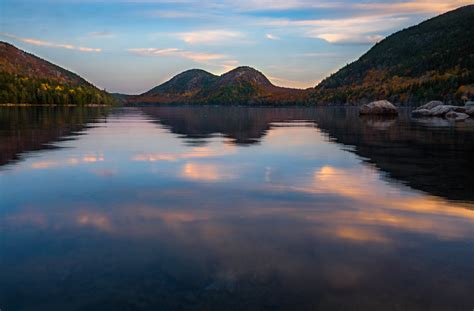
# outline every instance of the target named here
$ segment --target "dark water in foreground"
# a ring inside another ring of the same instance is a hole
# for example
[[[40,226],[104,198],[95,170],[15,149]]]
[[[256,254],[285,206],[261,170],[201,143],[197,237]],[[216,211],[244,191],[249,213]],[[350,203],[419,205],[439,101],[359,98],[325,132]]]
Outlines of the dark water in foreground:
[[[473,310],[474,300],[474,123],[449,124],[441,120],[421,123],[410,120],[405,112],[397,119],[360,119],[352,109],[200,107],[163,107],[159,108],[86,109],[0,108],[0,310],[234,310],[318,309],[323,310]]]

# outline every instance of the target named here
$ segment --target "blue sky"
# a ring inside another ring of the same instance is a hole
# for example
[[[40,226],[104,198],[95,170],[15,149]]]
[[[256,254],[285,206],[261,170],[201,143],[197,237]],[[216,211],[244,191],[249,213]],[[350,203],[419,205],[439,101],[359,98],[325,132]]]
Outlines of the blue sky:
[[[182,0],[0,0],[0,39],[8,42],[77,73],[98,86],[109,91],[134,94],[143,92],[184,70],[192,68],[201,68],[216,74],[221,74],[237,66],[244,65],[255,67],[264,73],[277,85],[302,88],[314,86],[322,79],[342,66],[357,59],[375,43],[387,35],[449,10],[472,3],[464,0],[426,1],[422,0],[400,1],[377,0],[364,2],[347,0],[333,1],[303,0],[204,0],[200,1]]]

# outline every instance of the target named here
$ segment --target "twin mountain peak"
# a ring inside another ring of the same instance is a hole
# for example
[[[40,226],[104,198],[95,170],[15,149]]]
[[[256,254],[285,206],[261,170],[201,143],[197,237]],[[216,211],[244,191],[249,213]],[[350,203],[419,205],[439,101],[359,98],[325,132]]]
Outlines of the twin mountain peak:
[[[230,104],[275,103],[280,102],[285,99],[292,100],[291,95],[295,95],[293,99],[304,94],[304,90],[284,88],[273,85],[267,77],[256,69],[247,66],[243,66],[234,69],[220,76],[214,75],[201,69],[191,69],[179,74],[168,81],[140,95],[133,97],[129,97],[129,102],[142,103],[207,103],[211,104],[226,103]]]

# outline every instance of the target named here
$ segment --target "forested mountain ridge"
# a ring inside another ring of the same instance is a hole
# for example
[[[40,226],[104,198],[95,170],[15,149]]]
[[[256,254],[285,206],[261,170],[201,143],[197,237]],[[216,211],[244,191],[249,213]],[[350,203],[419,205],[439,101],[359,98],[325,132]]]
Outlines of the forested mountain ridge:
[[[275,86],[260,72],[253,68],[245,66],[241,66],[219,76],[217,76],[203,70],[195,69],[189,70],[179,74],[168,81],[142,94],[128,99],[130,103],[184,103],[207,104],[272,104],[303,103],[307,95],[309,94],[307,90],[294,89]]]
[[[154,101],[162,103],[182,102],[190,100],[203,88],[214,82],[218,77],[206,71],[198,69],[191,69],[178,74],[168,81],[153,88],[137,97],[138,101],[142,100],[146,102],[149,101]]]
[[[402,30],[389,36],[375,45],[366,53],[356,61],[344,67],[317,85],[315,91],[311,97],[317,103],[357,103],[379,99],[388,99],[395,102],[404,103],[416,103],[428,100],[437,99],[449,102],[460,102],[474,96],[474,39],[474,5],[469,5],[446,13],[423,22],[418,25]]]
[[[192,92],[209,84],[216,80],[219,77],[206,71],[199,69],[190,69],[179,74],[174,77],[170,80],[156,87],[145,93],[145,94],[150,95],[161,93],[188,93]]]
[[[79,105],[92,104],[109,105],[114,103],[113,97],[93,85],[82,78],[78,75],[31,54],[23,51],[8,43],[0,41],[0,104],[29,104],[52,105]]]

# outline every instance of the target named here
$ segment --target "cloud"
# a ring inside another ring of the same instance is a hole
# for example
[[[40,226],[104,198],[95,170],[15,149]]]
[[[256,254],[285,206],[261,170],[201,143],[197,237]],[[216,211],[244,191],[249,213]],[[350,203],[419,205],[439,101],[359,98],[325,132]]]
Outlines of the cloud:
[[[304,57],[313,58],[311,57],[318,58],[340,58],[348,56],[340,52],[310,52],[308,53],[304,53],[296,54],[297,57]]]
[[[214,9],[248,11],[271,10],[281,10],[301,8],[331,8],[340,6],[340,2],[335,2],[308,0],[241,0],[237,1],[233,0],[209,0],[203,1],[179,0],[122,0],[123,2],[136,3],[152,3],[169,4],[171,3],[189,7],[190,6],[203,8]],[[95,0],[87,0],[91,2]]]
[[[128,51],[134,54],[144,56],[165,56],[172,55],[182,50],[175,48],[157,49],[159,48],[135,48],[133,49],[128,49]]]
[[[198,163],[194,163],[190,162],[185,164],[182,168],[181,172],[181,176],[186,179],[198,181],[216,182],[228,179],[231,179],[235,177],[231,172],[225,171],[223,167],[214,164],[206,163],[208,164]]]
[[[76,220],[76,223],[80,226],[92,227],[102,231],[106,231],[107,232],[112,230],[111,222],[110,220],[106,215],[98,213],[92,213],[87,211],[83,211],[80,215],[79,214]]]
[[[197,18],[203,18],[212,16],[212,15],[205,13],[201,13],[193,11],[173,10],[154,10],[150,12],[148,11],[145,13],[150,16],[163,18],[172,19],[178,19]]]
[[[196,62],[207,62],[212,60],[216,60],[225,58],[226,56],[222,54],[212,53],[207,53],[193,52],[175,48],[157,49],[159,48],[135,48],[133,49],[127,49],[130,53],[143,56],[174,56],[189,59]]]
[[[242,34],[240,32],[224,30],[200,30],[202,31],[185,32],[181,33],[177,33],[176,36],[183,41],[189,44],[199,44],[206,43],[204,44],[215,43],[220,43],[228,41],[231,41],[242,38]]]
[[[219,64],[222,68],[222,70],[227,71],[229,71],[235,68],[239,65],[239,61],[235,60],[225,60],[219,63],[221,64]]]
[[[180,153],[143,153],[137,154],[131,159],[134,161],[144,161],[149,162],[164,161],[168,161],[172,162],[181,160],[185,159],[208,158],[219,157],[228,155],[234,153],[235,151],[233,146],[224,145],[224,149],[214,149],[207,147],[197,147],[191,148],[188,152]]]
[[[403,14],[438,13],[442,13],[456,8],[462,6],[467,5],[473,2],[464,0],[446,1],[428,1],[422,0],[420,1],[413,1],[390,3],[378,3],[374,2],[370,3],[357,3],[352,6],[356,9],[363,10],[379,11],[385,14]]]
[[[372,44],[381,40],[387,34],[407,26],[423,16],[439,14],[470,3],[465,0],[444,1],[434,0],[436,1],[419,0],[417,1],[404,1],[393,3],[370,2],[358,3],[337,2],[332,5],[338,8],[338,14],[349,13],[343,17],[337,17],[329,18],[304,20],[300,19],[292,19],[290,14],[285,18],[264,18],[257,22],[257,24],[272,27],[282,28],[286,29],[291,28],[296,29],[306,37],[321,39],[333,44]],[[314,4],[309,1],[299,0],[295,0],[290,2],[285,6],[295,8],[306,8],[310,10],[324,7],[324,3],[321,2]],[[286,7],[278,1],[273,1],[267,0],[267,4],[275,4],[279,7]]]
[[[34,169],[45,169],[54,168],[60,166],[60,163],[56,161],[48,160],[43,160],[45,161],[40,161],[34,162],[31,164],[31,168]]]
[[[320,34],[315,37],[325,40],[330,43],[339,44],[337,43],[346,44],[372,44],[382,40],[385,36],[377,35],[363,35],[349,34],[335,33],[331,34],[330,33],[326,34]]]
[[[436,0],[422,0],[400,1],[389,3],[380,1],[362,2],[353,2],[345,0],[336,2],[312,0],[244,0],[240,1],[220,0],[207,0],[198,4],[192,1],[179,1],[185,11],[157,11],[161,15],[171,17],[192,17],[203,12],[212,12],[213,16],[212,21],[221,16],[227,20],[232,19],[233,24],[253,23],[255,25],[267,25],[271,27],[296,28],[306,37],[321,39],[334,44],[371,44],[380,40],[386,35],[398,29],[408,26],[429,16],[445,12],[464,5],[471,4],[468,0],[451,0],[446,1]],[[203,43],[221,43],[226,41],[239,39],[242,35],[238,32],[226,30],[212,30],[208,31],[199,31],[175,34],[182,40],[190,44]],[[303,10],[330,18],[311,20],[297,20],[291,10]],[[273,19],[271,11],[281,11],[287,19]],[[275,35],[268,33],[264,36],[270,40],[279,39]],[[246,13],[260,11],[258,18]],[[163,0],[148,0],[155,2],[163,2]],[[266,23],[264,15],[268,18]]]
[[[399,28],[407,21],[406,17],[380,15],[373,15],[371,16],[364,16],[334,19],[295,20],[283,19],[269,19],[259,22],[263,25],[268,26],[285,28],[292,27],[302,32],[304,37],[321,39],[330,43],[343,44],[365,44],[377,42],[385,37],[382,34],[393,29]]]
[[[296,88],[304,89],[310,87],[311,87],[317,84],[317,81],[313,81],[307,82],[287,79],[274,76],[268,76],[268,77],[273,84],[281,86]]]
[[[102,39],[108,38],[112,38],[116,37],[116,35],[110,32],[104,31],[98,31],[96,32],[91,32],[87,34],[87,37],[96,38],[104,38]]]
[[[322,8],[335,8],[341,6],[341,3],[337,2],[318,1],[312,0],[247,0],[235,1],[227,0],[222,3],[225,3],[225,6],[233,8],[240,11],[278,11],[296,9],[300,9],[311,8],[315,9]]]
[[[65,167],[78,165],[82,163],[87,164],[106,161],[103,154],[95,154],[97,155],[90,154],[86,154],[82,158],[76,157],[72,157],[65,160],[60,161],[56,160],[44,160],[38,161],[31,163],[30,167],[33,169],[49,169],[61,167]]]
[[[182,51],[178,54],[182,57],[190,59],[196,62],[207,62],[211,60],[213,60],[225,58],[225,55],[221,54],[211,53],[201,53],[186,51]]]
[[[280,38],[274,35],[270,34],[266,34],[265,37],[270,40],[280,40]]]
[[[178,57],[188,59],[193,61],[197,63],[205,64],[210,66],[217,67],[221,68],[221,70],[226,71],[230,70],[236,67],[240,63],[236,60],[230,59],[229,60],[227,55],[216,53],[210,53],[194,52],[180,49],[176,48],[167,48],[163,49],[155,48],[135,48],[131,49],[128,49],[128,52],[136,55],[145,56],[153,56],[157,57],[162,56]]]
[[[416,14],[425,13],[438,13],[445,12],[464,5],[472,4],[472,1],[466,0],[425,0],[403,1],[391,3],[383,3],[374,1],[363,3],[355,3],[348,1],[329,1],[307,0],[242,0],[238,1],[230,0],[210,0],[197,2],[186,0],[123,0],[126,2],[131,2],[136,3],[140,2],[147,3],[156,3],[167,4],[171,3],[178,4],[182,7],[197,9],[202,9],[232,12],[272,11],[279,11],[303,9],[313,10],[322,9],[329,9],[348,10],[352,12],[356,10],[364,11],[373,10],[384,12],[391,12]],[[181,11],[174,11],[175,15],[179,17]]]
[[[88,47],[76,46],[69,44],[65,44],[52,42],[29,38],[24,38],[16,36],[11,34],[0,32],[0,35],[14,40],[38,46],[41,46],[55,48],[60,48],[64,49],[75,50],[83,52],[101,52],[101,48],[92,48]]]
[[[364,17],[357,17],[341,19],[327,20],[316,20],[299,22],[299,24],[305,27],[308,27],[305,36],[312,38],[322,39],[330,43],[343,44],[372,44],[383,39],[383,33],[392,29],[400,27],[406,21],[406,17],[369,16]]]

